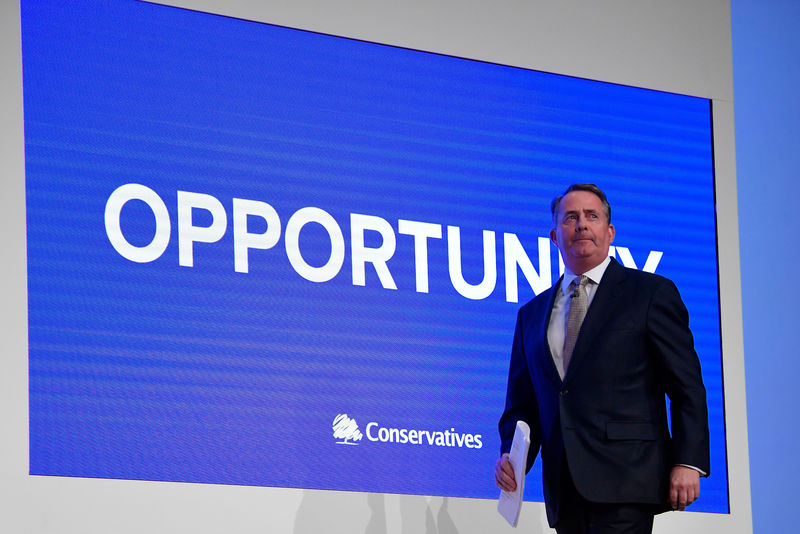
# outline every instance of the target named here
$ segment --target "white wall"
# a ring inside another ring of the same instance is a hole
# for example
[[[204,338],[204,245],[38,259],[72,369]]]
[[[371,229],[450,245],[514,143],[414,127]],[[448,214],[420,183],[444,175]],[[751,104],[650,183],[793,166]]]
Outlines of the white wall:
[[[201,10],[389,44],[606,81],[713,98],[718,215],[721,221],[719,238],[723,324],[731,515],[687,513],[668,514],[657,519],[656,532],[707,532],[713,529],[733,533],[751,531],[745,416],[735,167],[734,160],[730,17],[727,0],[685,0],[666,2],[655,0],[560,1],[530,0],[465,1],[303,0],[284,2],[277,0],[184,0],[165,3]],[[2,180],[0,242],[5,247],[0,268],[0,335],[4,364],[0,379],[0,411],[5,428],[0,445],[0,532],[104,532],[365,532],[370,534],[404,532],[455,533],[510,532],[495,513],[493,501],[243,487],[28,476],[27,463],[27,341],[24,168],[19,37],[19,7],[11,0],[0,4],[0,144]],[[521,522],[528,533],[546,531],[542,505],[527,504]]]

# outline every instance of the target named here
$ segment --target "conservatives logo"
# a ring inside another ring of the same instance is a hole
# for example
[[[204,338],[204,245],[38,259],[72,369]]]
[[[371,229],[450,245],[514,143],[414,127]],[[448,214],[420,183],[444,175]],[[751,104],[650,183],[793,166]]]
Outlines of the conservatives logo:
[[[334,438],[338,439],[337,444],[358,445],[356,442],[360,441],[363,436],[358,427],[356,420],[351,418],[346,414],[338,414],[334,419],[332,424],[333,434]]]
[[[367,424],[365,428],[367,439],[372,442],[435,446],[442,447],[462,447],[478,449],[482,448],[482,434],[461,433],[452,428],[444,430],[413,429],[385,427],[374,421]],[[337,439],[338,444],[356,445],[362,440],[363,436],[355,419],[350,417],[346,414],[339,414],[334,418],[332,426],[333,432],[333,437]]]

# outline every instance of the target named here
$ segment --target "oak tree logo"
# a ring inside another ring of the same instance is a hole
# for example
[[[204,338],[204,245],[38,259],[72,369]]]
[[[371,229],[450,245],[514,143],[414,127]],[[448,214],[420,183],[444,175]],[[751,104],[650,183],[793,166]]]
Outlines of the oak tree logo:
[[[356,420],[351,418],[346,414],[338,414],[334,419],[332,424],[333,436],[338,440],[336,444],[358,445],[358,441],[362,439],[363,435],[359,429]]]

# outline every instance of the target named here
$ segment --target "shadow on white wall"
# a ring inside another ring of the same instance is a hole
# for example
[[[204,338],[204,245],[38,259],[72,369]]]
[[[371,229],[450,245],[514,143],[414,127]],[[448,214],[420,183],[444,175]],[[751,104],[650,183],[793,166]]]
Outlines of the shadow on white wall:
[[[366,494],[319,490],[303,490],[303,496],[296,515],[293,534],[361,534],[466,534],[516,532],[496,512],[496,501],[443,497],[435,497],[370,493]],[[531,534],[554,532],[548,527],[542,506],[534,503],[525,503],[519,527]]]

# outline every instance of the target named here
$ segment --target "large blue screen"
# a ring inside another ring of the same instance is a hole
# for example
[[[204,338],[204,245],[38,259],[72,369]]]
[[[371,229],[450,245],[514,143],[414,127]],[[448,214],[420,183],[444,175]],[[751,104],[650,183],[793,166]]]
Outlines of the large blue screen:
[[[340,38],[133,1],[23,0],[22,21],[27,213],[30,417],[30,474],[135,479],[496,498],[492,471],[500,449],[496,423],[503,407],[511,341],[517,307],[556,281],[562,266],[549,240],[549,200],[572,182],[597,182],[610,196],[617,235],[612,252],[621,263],[673,278],[687,304],[709,394],[713,471],[694,510],[728,512],[710,101]],[[528,479],[527,499],[542,500],[539,462]]]

